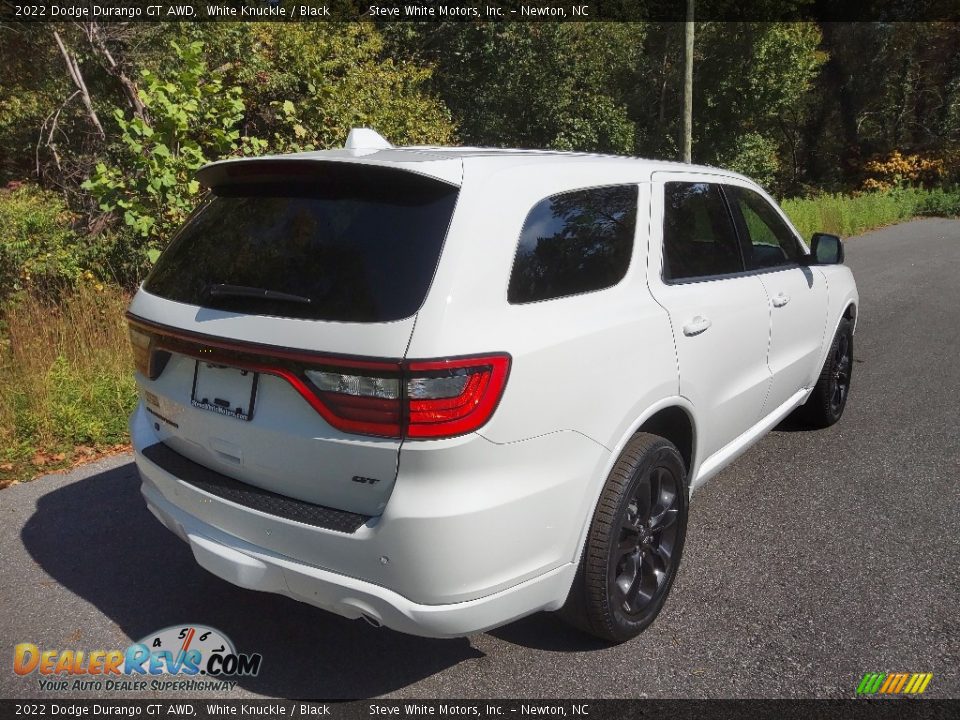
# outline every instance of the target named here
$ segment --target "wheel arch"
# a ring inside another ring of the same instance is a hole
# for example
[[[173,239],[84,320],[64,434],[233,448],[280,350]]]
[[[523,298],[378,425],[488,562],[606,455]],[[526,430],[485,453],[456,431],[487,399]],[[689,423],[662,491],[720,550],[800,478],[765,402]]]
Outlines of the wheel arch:
[[[856,300],[849,299],[841,316],[841,318],[850,320],[853,324],[854,333],[856,331],[857,317],[857,305]],[[839,320],[837,324],[839,325]]]
[[[687,399],[680,396],[670,396],[662,399],[646,408],[627,428],[612,448],[604,463],[599,467],[589,487],[580,534],[573,561],[578,562],[602,491],[608,477],[628,442],[639,432],[648,432],[665,438],[677,446],[686,466],[688,490],[697,465],[697,427],[693,405]]]

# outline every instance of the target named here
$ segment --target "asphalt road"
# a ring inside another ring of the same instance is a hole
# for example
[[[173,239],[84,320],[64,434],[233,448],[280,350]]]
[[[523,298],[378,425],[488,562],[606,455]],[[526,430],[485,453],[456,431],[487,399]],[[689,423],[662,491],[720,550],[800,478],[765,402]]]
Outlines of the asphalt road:
[[[47,648],[119,649],[157,629],[180,623],[202,623],[223,630],[242,651],[263,653],[263,670],[227,696],[333,697],[850,697],[865,671],[934,672],[926,697],[960,697],[960,253],[960,221],[926,220],[893,227],[849,240],[846,251],[862,292],[852,391],[844,419],[826,432],[780,427],[693,497],[690,531],[678,580],[658,622],[635,642],[604,648],[542,613],[487,634],[450,641],[420,639],[344,620],[287,599],[234,588],[197,567],[188,548],[160,526],[143,507],[133,466],[126,455],[0,492],[0,697],[42,697],[35,677],[15,677],[10,665],[14,643],[31,642]]]

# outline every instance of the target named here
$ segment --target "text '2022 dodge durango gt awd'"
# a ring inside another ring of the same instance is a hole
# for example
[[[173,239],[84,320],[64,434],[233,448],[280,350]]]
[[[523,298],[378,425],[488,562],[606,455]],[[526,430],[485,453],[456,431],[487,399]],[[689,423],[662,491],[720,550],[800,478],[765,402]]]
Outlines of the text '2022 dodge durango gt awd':
[[[344,150],[223,161],[204,166],[197,177],[211,191],[170,244],[133,300],[128,314],[141,399],[130,424],[147,506],[164,525],[188,543],[200,566],[238,586],[286,595],[344,616],[425,636],[460,636],[494,627],[539,610],[557,611],[580,628],[612,642],[630,639],[651,623],[663,605],[682,557],[690,494],[793,411],[820,428],[839,420],[849,394],[858,294],[838,237],[818,233],[809,250],[774,201],[748,178],[718,169],[630,158],[553,152],[426,147],[394,148],[370,130],[354,130]]]

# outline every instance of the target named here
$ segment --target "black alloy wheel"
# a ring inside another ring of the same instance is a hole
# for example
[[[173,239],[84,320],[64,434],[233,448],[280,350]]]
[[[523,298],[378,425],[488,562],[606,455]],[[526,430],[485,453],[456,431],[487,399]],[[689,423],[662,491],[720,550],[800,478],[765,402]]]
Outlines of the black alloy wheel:
[[[612,470],[600,495],[571,591],[561,614],[571,624],[605,641],[619,643],[635,637],[653,622],[665,603],[680,563],[686,531],[688,510],[688,491],[685,463],[675,446],[664,438],[639,432],[629,442]]]

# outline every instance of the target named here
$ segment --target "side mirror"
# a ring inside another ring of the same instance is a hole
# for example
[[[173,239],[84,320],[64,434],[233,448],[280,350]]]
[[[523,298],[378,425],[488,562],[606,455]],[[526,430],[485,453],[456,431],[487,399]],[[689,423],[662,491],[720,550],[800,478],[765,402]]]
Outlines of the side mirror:
[[[843,244],[839,236],[823,233],[814,233],[812,237],[810,261],[814,264],[824,265],[839,264],[844,263],[844,253]]]

